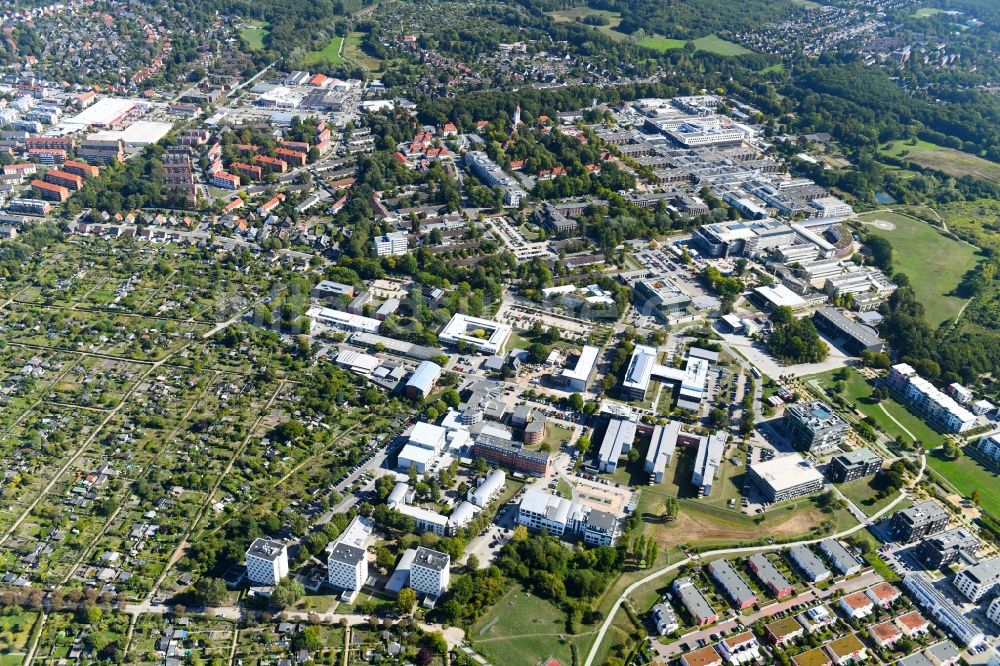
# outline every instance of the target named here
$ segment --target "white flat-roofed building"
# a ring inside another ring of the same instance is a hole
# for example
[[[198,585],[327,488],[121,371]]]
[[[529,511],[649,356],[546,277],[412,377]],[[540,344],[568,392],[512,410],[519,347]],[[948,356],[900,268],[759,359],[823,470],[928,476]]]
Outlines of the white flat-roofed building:
[[[787,408],[783,419],[786,429],[790,432],[792,442],[798,449],[811,452],[821,452],[836,448],[846,439],[849,424],[827,405],[819,400],[795,403]]]
[[[976,415],[963,407],[951,397],[938,389],[925,379],[921,378],[910,365],[902,363],[892,367],[886,383],[891,391],[936,428],[944,432],[963,432],[974,427],[976,422]]]
[[[665,469],[670,463],[674,455],[682,424],[678,421],[670,420],[664,425],[655,425],[644,463],[644,471],[650,474],[650,481],[657,484],[662,482]]]
[[[966,618],[960,609],[956,606],[922,573],[908,573],[903,580],[903,585],[910,592],[917,604],[936,620],[938,624],[948,631],[962,645],[970,648],[980,646],[985,640],[984,632],[975,624]]]
[[[408,444],[421,448],[431,450],[439,454],[445,447],[447,440],[447,429],[440,426],[422,421],[418,421],[413,427],[408,437]]]
[[[616,469],[621,455],[629,453],[635,438],[637,424],[630,419],[612,418],[609,422],[598,455],[598,466],[601,471],[612,474]]]
[[[749,465],[749,480],[755,484],[769,502],[778,502],[808,494],[822,489],[824,483],[823,476],[807,461],[796,453]]]
[[[287,548],[284,543],[261,538],[256,538],[246,553],[247,578],[252,584],[270,586],[275,585],[288,574],[289,569],[288,565]]]
[[[1000,466],[1000,433],[992,433],[981,438],[975,446],[979,455],[995,466]]]
[[[400,504],[393,508],[404,515],[414,519],[416,530],[420,532],[430,532],[442,537],[447,535],[448,529],[448,517],[431,510],[421,507],[408,504]]]
[[[506,473],[502,470],[496,469],[489,472],[483,480],[477,487],[470,489],[467,496],[469,501],[476,506],[484,508],[500,495],[503,491],[506,481]]]
[[[311,296],[319,298],[335,296],[340,296],[353,297],[356,289],[352,286],[327,280],[322,280],[316,286],[311,289]]]
[[[583,347],[573,368],[561,368],[553,376],[553,381],[564,386],[569,390],[577,392],[583,392],[587,390],[587,383],[596,363],[599,349],[589,345]]]
[[[725,448],[725,438],[717,432],[709,436],[701,438],[696,455],[694,467],[692,474],[692,482],[699,490],[699,496],[710,496],[715,476],[721,463]]]
[[[954,586],[970,601],[977,602],[985,596],[992,592],[1000,581],[1000,556],[980,562],[964,569],[957,574],[953,581]]]
[[[511,326],[490,320],[465,315],[457,312],[438,335],[439,341],[444,344],[453,345],[462,342],[473,349],[482,353],[495,355],[499,353],[512,332]]]
[[[418,547],[410,567],[410,587],[420,595],[426,595],[435,599],[441,596],[448,588],[450,581],[450,556],[442,552],[423,547]]]
[[[757,287],[754,291],[762,297],[771,308],[784,307],[788,307],[794,310],[801,309],[807,305],[807,301],[784,285],[780,284]]]
[[[401,256],[408,253],[408,238],[406,232],[392,232],[375,237],[373,241],[376,255],[380,257],[385,256]]]
[[[343,593],[342,598],[353,600],[366,582],[368,577],[368,564],[367,543],[374,531],[372,523],[368,519],[361,516],[356,516],[334,542],[328,546],[328,584]]]
[[[382,362],[375,356],[351,350],[343,350],[338,353],[335,360],[335,364],[357,374],[365,376],[371,375]]]
[[[541,490],[529,489],[524,494],[520,502],[517,519],[518,523],[537,531],[545,530],[552,535],[559,536],[563,535],[570,520],[573,503],[564,498],[547,494]]]
[[[305,314],[316,322],[330,327],[348,331],[361,331],[369,333],[376,333],[382,323],[376,319],[366,317],[328,308],[310,308]]]
[[[420,363],[406,383],[404,390],[407,397],[413,399],[422,399],[428,396],[442,373],[442,367],[428,359]]]
[[[662,636],[672,633],[681,627],[680,626],[675,612],[667,597],[663,597],[651,610],[652,618],[657,630],[658,634]]]
[[[728,664],[737,664],[754,663],[760,660],[761,656],[759,651],[760,646],[752,631],[746,631],[726,638],[716,644],[716,648]]]
[[[624,391],[629,398],[640,400],[644,399],[652,376],[653,366],[656,365],[657,353],[654,348],[642,345],[636,345],[634,349],[622,384]]]
[[[832,196],[827,196],[815,199],[809,203],[811,206],[819,211],[819,216],[824,218],[835,217],[843,217],[853,214],[853,208],[848,204],[839,198]]]
[[[411,467],[419,474],[424,474],[431,466],[439,454],[433,450],[413,445],[414,444],[406,444],[400,451],[398,455],[397,469],[402,472],[408,472]]]

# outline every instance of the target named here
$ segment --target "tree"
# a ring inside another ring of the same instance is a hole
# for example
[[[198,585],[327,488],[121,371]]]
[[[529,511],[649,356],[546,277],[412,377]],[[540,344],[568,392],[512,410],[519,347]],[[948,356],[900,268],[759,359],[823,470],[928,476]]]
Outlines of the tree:
[[[285,578],[279,582],[272,593],[271,602],[272,607],[277,610],[283,610],[292,606],[304,595],[305,591],[301,584],[290,578]]]
[[[529,535],[527,529],[524,525],[516,525],[512,533],[512,541],[517,542],[522,542],[527,541]]]
[[[970,499],[974,504],[978,505],[980,504],[981,496],[980,490],[977,488],[972,491]]]
[[[411,587],[404,587],[399,593],[396,604],[396,607],[399,613],[408,617],[412,613],[416,605],[417,599],[416,593]]]
[[[571,408],[576,411],[580,411],[584,405],[584,398],[580,393],[574,392],[569,398],[569,403]]]
[[[194,595],[197,600],[204,605],[209,606],[219,606],[226,600],[227,590],[225,583],[220,578],[206,577],[202,577],[194,584]]]

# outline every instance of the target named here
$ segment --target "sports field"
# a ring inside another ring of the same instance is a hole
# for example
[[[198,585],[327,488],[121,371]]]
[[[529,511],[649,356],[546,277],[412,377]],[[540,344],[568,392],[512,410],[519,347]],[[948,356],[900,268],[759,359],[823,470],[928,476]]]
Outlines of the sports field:
[[[890,212],[876,211],[859,216],[859,220],[868,224],[871,232],[884,237],[892,244],[894,269],[907,275],[918,298],[925,308],[928,321],[933,327],[945,320],[956,317],[966,300],[951,293],[961,282],[965,273],[977,264],[974,248],[943,236],[935,227],[914,218]]]
[[[936,169],[956,177],[967,175],[1000,183],[1000,164],[964,152],[920,140],[914,146],[900,140],[883,145],[880,150],[883,154],[902,159],[924,167]]]
[[[514,584],[499,602],[468,631],[467,637],[476,649],[493,664],[500,666],[520,666],[540,663],[548,657],[553,657],[563,664],[573,664],[570,643],[575,643],[583,656],[589,650],[593,639],[591,631],[575,636],[566,635],[566,616],[564,612],[548,601],[528,592],[518,584]]]
[[[741,45],[723,39],[713,34],[692,40],[696,49],[725,56],[732,56],[746,54],[752,52]],[[639,45],[659,51],[664,51],[681,48],[685,45],[686,40],[677,39],[655,36],[639,40]]]
[[[913,14],[914,17],[921,18],[925,18],[943,12],[944,10],[936,8],[927,7],[923,7],[917,9]]]
[[[342,50],[344,38],[339,36],[334,38],[321,50],[308,52],[302,60],[305,65],[324,63],[336,65],[344,62]]]
[[[270,33],[267,22],[257,21],[248,21],[248,25],[240,30],[241,36],[248,45],[251,50],[263,50],[265,47],[265,41]]]

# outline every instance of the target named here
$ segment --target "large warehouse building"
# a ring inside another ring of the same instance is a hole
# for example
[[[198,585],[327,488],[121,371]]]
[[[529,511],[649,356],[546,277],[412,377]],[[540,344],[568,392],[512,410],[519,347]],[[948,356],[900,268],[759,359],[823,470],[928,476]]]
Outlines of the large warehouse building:
[[[750,480],[761,492],[768,502],[784,501],[820,490],[823,486],[823,476],[807,461],[797,454],[792,454],[775,458],[771,460],[750,465],[748,472]]]

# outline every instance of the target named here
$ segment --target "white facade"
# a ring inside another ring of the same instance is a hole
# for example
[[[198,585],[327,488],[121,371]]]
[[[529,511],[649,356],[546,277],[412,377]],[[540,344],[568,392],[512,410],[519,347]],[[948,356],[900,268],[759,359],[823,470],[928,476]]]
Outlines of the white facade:
[[[956,588],[971,601],[977,602],[993,590],[1000,581],[1000,558],[993,558],[969,567],[963,570],[956,575],[953,581]]]
[[[406,232],[392,232],[374,238],[374,247],[377,256],[400,256],[408,253],[408,241]]]
[[[476,506],[482,508],[486,506],[500,495],[505,487],[506,475],[504,471],[497,469],[490,472],[478,487],[469,491],[467,497],[470,502]]]
[[[529,489],[524,493],[518,509],[517,522],[535,531],[546,530],[549,534],[560,537],[571,534],[578,534],[586,544],[597,546],[614,545],[619,533],[618,518],[607,512],[592,509],[558,496],[548,494],[537,489]]]
[[[450,558],[448,554],[422,547],[418,547],[411,565],[410,574],[410,587],[419,594],[426,595],[436,598],[442,595],[448,588],[450,581]]]
[[[438,335],[439,342],[452,345],[462,342],[478,352],[497,355],[503,347],[511,333],[513,329],[509,325],[490,320],[468,316],[457,312]]]
[[[903,363],[893,366],[887,380],[888,387],[934,426],[946,432],[963,432],[975,426],[976,415],[963,407],[953,398],[938,389],[925,379],[921,378],[910,365]]]
[[[251,545],[246,554],[247,578],[252,584],[261,585],[275,585],[289,573],[287,547],[282,543],[266,539],[258,538]]]
[[[353,600],[368,579],[368,562],[367,543],[374,531],[372,523],[367,519],[357,515],[336,540],[327,547],[328,559],[328,585],[343,592],[346,598]]]
[[[903,584],[911,594],[918,605],[928,612],[941,626],[947,630],[963,645],[969,647],[975,647],[983,643],[985,639],[984,633],[977,625],[966,618],[963,613],[922,574],[912,573],[904,577]]]

